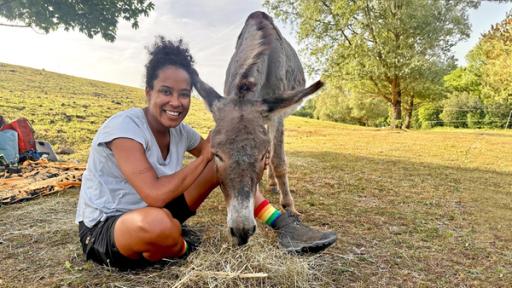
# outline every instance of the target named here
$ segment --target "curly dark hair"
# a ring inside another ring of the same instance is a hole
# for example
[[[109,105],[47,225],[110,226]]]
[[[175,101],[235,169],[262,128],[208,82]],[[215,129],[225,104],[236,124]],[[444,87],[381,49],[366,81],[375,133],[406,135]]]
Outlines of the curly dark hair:
[[[163,68],[170,65],[178,67],[186,71],[191,79],[192,82],[193,64],[194,60],[182,38],[175,41],[167,40],[162,36],[158,35],[152,47],[145,47],[148,51],[150,58],[148,62],[145,66],[146,70],[146,88],[153,89],[153,85],[158,76],[158,72]]]

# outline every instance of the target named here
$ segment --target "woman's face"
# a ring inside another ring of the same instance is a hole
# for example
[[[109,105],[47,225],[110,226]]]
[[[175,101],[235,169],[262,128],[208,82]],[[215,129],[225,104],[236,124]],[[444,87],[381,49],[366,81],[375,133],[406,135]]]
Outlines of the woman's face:
[[[186,71],[176,66],[167,66],[159,70],[157,78],[153,81],[153,89],[146,88],[146,95],[148,103],[148,116],[153,124],[160,125],[166,128],[172,128],[176,127],[183,121],[189,110],[192,85],[190,77]]]

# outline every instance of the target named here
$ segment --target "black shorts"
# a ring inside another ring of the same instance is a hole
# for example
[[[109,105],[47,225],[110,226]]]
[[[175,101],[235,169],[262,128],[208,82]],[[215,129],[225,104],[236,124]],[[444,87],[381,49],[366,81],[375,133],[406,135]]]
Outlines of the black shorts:
[[[118,268],[122,270],[134,269],[138,269],[150,266],[155,264],[142,257],[141,259],[132,259],[125,256],[120,253],[115,244],[114,237],[114,227],[116,222],[123,214],[108,217],[103,221],[98,222],[90,228],[86,226],[83,222],[79,222],[79,236],[82,248],[87,260],[91,260],[99,264]],[[170,211],[174,218],[183,223],[190,217],[195,215],[195,211],[191,211],[183,195],[180,195],[165,206],[165,208]]]

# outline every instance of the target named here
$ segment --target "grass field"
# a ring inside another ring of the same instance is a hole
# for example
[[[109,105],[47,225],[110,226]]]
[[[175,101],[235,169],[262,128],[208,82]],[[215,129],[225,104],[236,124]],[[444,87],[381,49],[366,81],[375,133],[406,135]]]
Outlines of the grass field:
[[[226,212],[220,192],[214,192],[190,223],[204,232],[204,244],[185,262],[170,262],[168,266],[133,272],[121,272],[84,261],[79,245],[74,217],[78,191],[74,190],[16,205],[0,207],[0,287],[291,287],[511,287],[512,277],[512,131],[459,130],[447,129],[416,131],[404,131],[358,127],[289,116],[286,122],[286,147],[289,163],[289,177],[297,207],[306,223],[338,232],[338,243],[321,254],[301,256],[283,254],[277,247],[274,232],[261,226],[248,245],[240,249],[230,245],[225,223]],[[91,140],[100,124],[113,113],[131,107],[144,105],[143,90],[72,77],[0,63],[0,114],[11,120],[21,116],[31,119],[39,139],[49,140],[56,149],[71,148],[76,152],[62,157],[67,160],[85,161]],[[200,99],[195,99],[186,122],[204,135],[214,126]],[[266,276],[248,278],[238,277],[250,273],[266,273]],[[267,194],[273,203],[278,203],[277,195]]]

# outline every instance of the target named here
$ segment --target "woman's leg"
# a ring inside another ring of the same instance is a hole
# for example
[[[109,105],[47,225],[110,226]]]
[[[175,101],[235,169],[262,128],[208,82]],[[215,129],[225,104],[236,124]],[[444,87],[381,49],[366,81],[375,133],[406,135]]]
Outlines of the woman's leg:
[[[114,239],[116,246],[120,253],[129,258],[138,259],[142,256],[151,261],[157,261],[165,257],[180,257],[185,251],[184,243],[181,233],[181,227],[179,221],[175,219],[167,209],[151,207],[146,207],[128,212],[120,217],[117,221],[114,228]],[[219,184],[216,176],[215,163],[211,161],[196,180],[184,193],[185,199],[191,211],[195,211],[207,197]]]
[[[114,228],[114,241],[116,246],[120,253],[129,258],[134,259],[140,259],[142,255],[146,260],[157,261],[165,257],[178,257],[183,255],[185,248],[183,239],[181,235],[181,227],[179,222],[172,217],[171,213],[167,210],[162,208],[148,207],[128,212],[121,216],[117,221]]]

